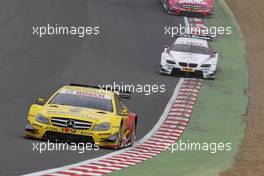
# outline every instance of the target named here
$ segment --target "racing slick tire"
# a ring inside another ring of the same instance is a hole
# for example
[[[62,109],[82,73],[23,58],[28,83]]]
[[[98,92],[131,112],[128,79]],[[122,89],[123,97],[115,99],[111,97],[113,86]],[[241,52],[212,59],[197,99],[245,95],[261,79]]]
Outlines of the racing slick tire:
[[[116,150],[117,150],[121,148],[122,146],[122,124],[121,122],[120,126],[117,139],[117,143],[116,147],[113,148]]]
[[[133,146],[135,144],[136,140],[136,123],[134,123],[133,131],[131,135],[130,144],[131,142],[130,146]]]

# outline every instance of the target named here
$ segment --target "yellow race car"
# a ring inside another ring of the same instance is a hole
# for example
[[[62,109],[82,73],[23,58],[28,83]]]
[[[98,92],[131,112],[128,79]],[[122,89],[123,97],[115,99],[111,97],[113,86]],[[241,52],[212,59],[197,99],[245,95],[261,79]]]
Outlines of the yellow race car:
[[[47,140],[57,142],[64,142],[69,143],[73,142],[77,143],[82,142],[95,144],[100,147],[112,148],[116,149],[135,144],[136,136],[137,115],[128,111],[122,100],[123,98],[130,99],[130,93],[122,91],[99,87],[76,84],[72,84],[63,87],[53,94],[47,101],[43,99],[39,98],[37,102],[31,105],[25,127],[25,135],[31,138]]]

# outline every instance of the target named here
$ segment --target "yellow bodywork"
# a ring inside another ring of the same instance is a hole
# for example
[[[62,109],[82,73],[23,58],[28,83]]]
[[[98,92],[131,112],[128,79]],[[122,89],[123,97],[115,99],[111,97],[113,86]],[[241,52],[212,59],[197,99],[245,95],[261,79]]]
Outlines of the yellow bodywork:
[[[32,104],[29,111],[27,122],[26,126],[30,126],[30,130],[25,131],[26,136],[38,139],[43,139],[47,132],[54,132],[57,134],[69,134],[74,136],[91,137],[96,144],[101,147],[115,147],[118,141],[109,141],[108,139],[112,136],[118,135],[120,127],[122,131],[122,139],[125,139],[129,129],[126,128],[128,121],[128,112],[126,108],[125,109],[126,112],[120,115],[117,111],[116,103],[114,97],[116,93],[100,89],[84,87],[72,86],[64,86],[56,92],[42,105],[36,104]],[[49,103],[53,98],[57,94],[63,91],[77,91],[85,94],[89,94],[99,96],[106,96],[111,98],[113,108],[113,112],[102,111],[102,110],[77,107],[62,105],[51,104]],[[84,130],[58,126],[53,124],[51,119],[54,117],[59,117],[59,118],[75,120],[79,121],[88,122],[92,124],[90,128]],[[110,122],[110,128],[105,131],[97,131],[93,129],[95,125],[101,124],[105,122]],[[36,121],[36,117],[39,113],[48,119],[48,124]],[[122,126],[120,125],[122,120]]]

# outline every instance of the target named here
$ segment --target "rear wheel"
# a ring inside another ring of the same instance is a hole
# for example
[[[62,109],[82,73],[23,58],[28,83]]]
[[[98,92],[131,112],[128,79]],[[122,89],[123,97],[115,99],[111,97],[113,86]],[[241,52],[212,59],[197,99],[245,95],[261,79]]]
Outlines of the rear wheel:
[[[131,135],[131,141],[130,139],[131,145],[131,147],[134,143],[135,145],[136,139],[136,123],[134,123],[133,131]]]

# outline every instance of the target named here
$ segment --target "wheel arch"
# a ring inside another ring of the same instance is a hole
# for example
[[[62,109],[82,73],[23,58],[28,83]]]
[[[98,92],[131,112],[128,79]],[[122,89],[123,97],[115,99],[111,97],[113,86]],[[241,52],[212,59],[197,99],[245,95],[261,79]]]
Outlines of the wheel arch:
[[[128,127],[131,131],[134,127],[134,124],[136,128],[137,126],[138,120],[138,116],[134,113],[129,113],[129,127]]]

